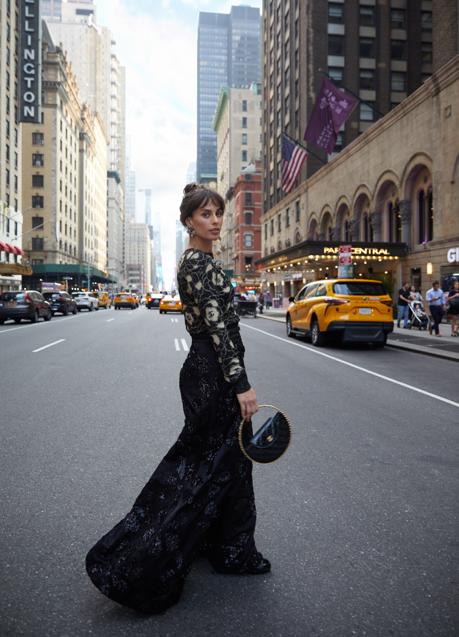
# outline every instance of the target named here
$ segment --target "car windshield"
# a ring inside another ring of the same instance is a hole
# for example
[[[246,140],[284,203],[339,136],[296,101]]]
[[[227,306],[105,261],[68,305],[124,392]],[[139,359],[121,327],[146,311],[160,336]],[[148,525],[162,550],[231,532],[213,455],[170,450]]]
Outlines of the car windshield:
[[[0,299],[5,302],[17,300],[22,300],[24,299],[24,295],[23,293],[11,292],[5,292],[1,294],[0,295]]]
[[[381,283],[371,282],[357,281],[355,282],[345,282],[335,283],[333,286],[333,290],[335,294],[345,295],[382,296],[387,294],[387,293],[384,287]]]

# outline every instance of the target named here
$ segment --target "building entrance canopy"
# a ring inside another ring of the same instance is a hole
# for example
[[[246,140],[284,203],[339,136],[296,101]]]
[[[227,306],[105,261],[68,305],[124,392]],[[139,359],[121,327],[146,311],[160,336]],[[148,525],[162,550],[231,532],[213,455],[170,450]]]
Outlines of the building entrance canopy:
[[[352,259],[353,263],[374,261],[378,262],[387,261],[396,261],[407,255],[408,249],[406,243],[368,242],[305,241],[291,247],[260,259],[256,263],[257,270],[270,271],[285,269],[302,269],[317,262],[337,263],[340,245],[352,245]]]
[[[113,283],[117,281],[111,277],[109,273],[101,271],[97,268],[83,264],[67,264],[47,263],[45,264],[32,264],[33,273],[30,278],[36,280],[40,278],[46,278],[47,281],[61,281],[67,277],[73,279],[73,282],[81,285],[84,279],[87,281],[88,273],[90,278],[91,282],[104,284]],[[26,283],[30,284],[31,280]]]

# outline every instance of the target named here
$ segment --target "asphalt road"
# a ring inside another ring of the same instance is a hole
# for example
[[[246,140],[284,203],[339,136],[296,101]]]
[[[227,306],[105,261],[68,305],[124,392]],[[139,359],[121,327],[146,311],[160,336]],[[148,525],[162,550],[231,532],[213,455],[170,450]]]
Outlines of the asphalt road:
[[[258,578],[215,575],[203,559],[197,562],[188,579],[181,602],[160,617],[139,616],[105,598],[92,586],[84,571],[85,552],[130,509],[132,502],[183,426],[183,417],[178,391],[178,375],[189,341],[181,315],[164,315],[143,309],[108,311],[54,319],[49,323],[0,326],[0,500],[1,637],[158,636],[204,637],[208,635],[247,637],[372,636],[430,637],[459,635],[459,404],[457,363],[392,349],[314,348],[305,342],[286,338],[281,323],[248,317],[241,322],[249,377],[261,401],[279,405],[287,412],[293,427],[293,443],[285,456],[272,466],[256,466],[254,476],[258,510],[257,545],[273,563],[273,573]]]

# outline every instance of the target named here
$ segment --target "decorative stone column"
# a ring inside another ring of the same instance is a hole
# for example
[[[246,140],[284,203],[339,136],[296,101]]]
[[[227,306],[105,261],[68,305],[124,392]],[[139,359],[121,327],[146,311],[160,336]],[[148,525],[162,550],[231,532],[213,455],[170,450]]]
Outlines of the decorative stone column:
[[[374,211],[371,215],[371,222],[373,230],[373,238],[376,243],[382,241],[382,211]]]
[[[402,228],[402,241],[411,247],[411,221],[412,217],[411,200],[401,200],[399,203],[399,207],[400,211]]]

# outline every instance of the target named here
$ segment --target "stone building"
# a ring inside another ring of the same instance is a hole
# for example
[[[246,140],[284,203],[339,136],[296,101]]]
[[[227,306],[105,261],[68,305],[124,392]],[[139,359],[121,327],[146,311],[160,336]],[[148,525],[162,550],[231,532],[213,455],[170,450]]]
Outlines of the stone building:
[[[126,266],[127,286],[132,289],[139,289],[143,294],[151,290],[151,262],[152,256],[150,234],[148,225],[141,223],[137,223],[131,222],[126,225]]]
[[[270,210],[263,218],[263,255],[257,266],[263,270],[264,283],[277,295],[287,297],[297,291],[304,282],[333,275],[336,271],[337,249],[340,244],[352,243],[356,276],[376,276],[385,279],[390,288],[397,287],[405,280],[412,282],[424,292],[437,277],[446,286],[452,275],[459,277],[459,137],[459,55],[455,55],[400,104],[362,134],[329,163],[315,173]]]

